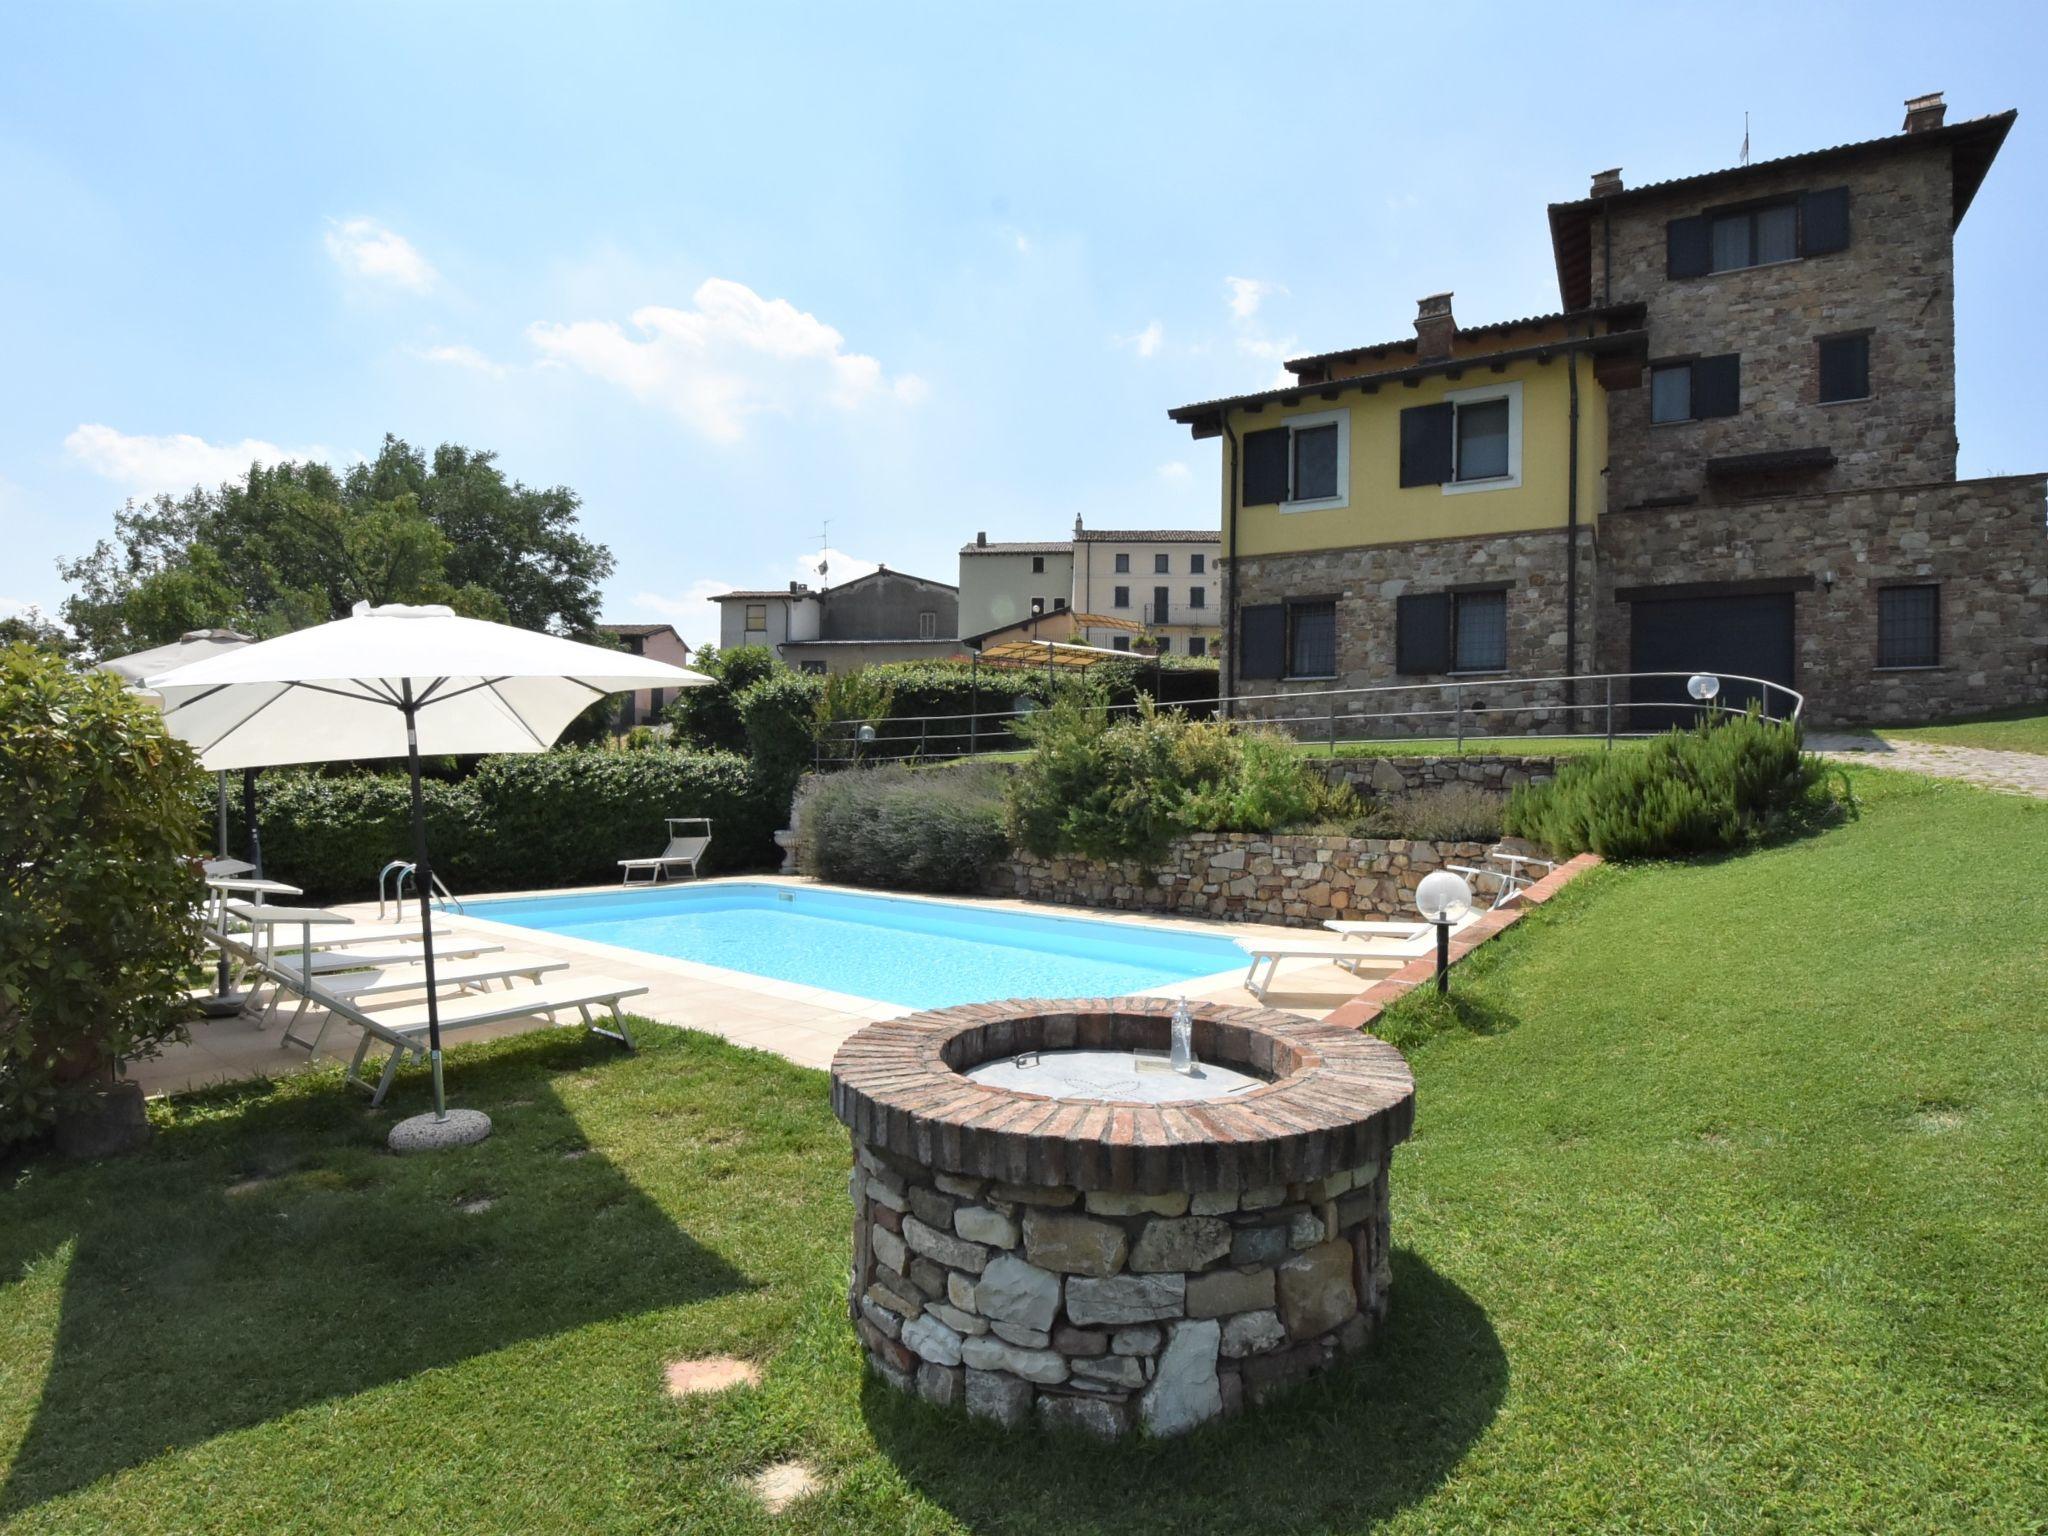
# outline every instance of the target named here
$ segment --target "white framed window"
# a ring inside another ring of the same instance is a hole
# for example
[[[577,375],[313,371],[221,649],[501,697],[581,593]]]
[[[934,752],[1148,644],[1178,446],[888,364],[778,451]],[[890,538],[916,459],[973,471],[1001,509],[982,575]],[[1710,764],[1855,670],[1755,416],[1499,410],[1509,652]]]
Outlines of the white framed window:
[[[1285,423],[1289,433],[1287,457],[1288,494],[1280,509],[1287,513],[1348,507],[1350,478],[1349,455],[1350,410],[1337,410],[1293,416]]]
[[[1453,407],[1451,478],[1442,483],[1442,492],[1448,495],[1516,488],[1522,484],[1522,387],[1519,380],[1450,392],[1443,399]]]
[[[936,611],[920,611],[918,618],[919,639],[929,640],[936,637]]]

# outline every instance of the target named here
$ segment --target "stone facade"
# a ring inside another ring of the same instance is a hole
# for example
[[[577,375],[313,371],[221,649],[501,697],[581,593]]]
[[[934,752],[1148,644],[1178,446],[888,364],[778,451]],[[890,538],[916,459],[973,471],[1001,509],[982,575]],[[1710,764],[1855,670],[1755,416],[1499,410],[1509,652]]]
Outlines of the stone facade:
[[[1808,696],[1810,723],[1903,722],[1978,712],[2048,697],[2048,477],[2032,475],[1755,501],[1721,509],[1673,508],[1608,514],[1600,529],[1601,669],[1621,671],[1629,666],[1629,606],[1614,599],[1617,589],[1791,578],[1810,579],[1811,589],[1794,593],[1795,686]],[[1878,668],[1878,590],[1890,584],[1930,582],[1939,585],[1940,663],[1933,668]]]
[[[1954,299],[1950,149],[1938,144],[1848,166],[1760,170],[1735,193],[1678,189],[1670,196],[1627,200],[1616,209],[1612,233],[1612,299],[1646,303],[1651,360],[1731,353],[1740,354],[1740,409],[1733,417],[1653,425],[1649,388],[1609,390],[1609,509],[1628,508],[1646,499],[1688,495],[1707,503],[1754,494],[1754,488],[1715,486],[1703,477],[1708,458],[1816,446],[1832,448],[1838,463],[1798,485],[1797,490],[1834,490],[1952,479],[1956,469]],[[1764,199],[1847,185],[1850,241],[1841,252],[1688,278],[1666,277],[1666,222],[1730,200]],[[1826,405],[1818,404],[1818,337],[1869,330],[1871,399]],[[1603,234],[1596,216],[1591,233],[1592,290],[1598,303],[1602,290]]]
[[[1372,722],[1370,735],[1453,735],[1454,719],[1413,713],[1451,708],[1445,683],[1463,683],[1469,732],[1515,732],[1544,729],[1546,706],[1563,700],[1559,687],[1504,687],[1502,676],[1549,677],[1565,672],[1567,539],[1560,529],[1501,536],[1452,538],[1237,559],[1233,564],[1233,601],[1241,607],[1311,596],[1336,599],[1336,678],[1272,681],[1231,678],[1233,693],[1315,695],[1296,710],[1284,700],[1260,700],[1240,707],[1243,714],[1291,722],[1298,733],[1311,738],[1328,725],[1329,690],[1400,685],[1414,690],[1338,699],[1338,736],[1368,734],[1364,718],[1381,712],[1405,717]],[[1404,676],[1397,672],[1396,605],[1402,595],[1489,588],[1506,590],[1506,674],[1439,674]],[[1580,534],[1580,656],[1592,655],[1594,547],[1590,523]]]

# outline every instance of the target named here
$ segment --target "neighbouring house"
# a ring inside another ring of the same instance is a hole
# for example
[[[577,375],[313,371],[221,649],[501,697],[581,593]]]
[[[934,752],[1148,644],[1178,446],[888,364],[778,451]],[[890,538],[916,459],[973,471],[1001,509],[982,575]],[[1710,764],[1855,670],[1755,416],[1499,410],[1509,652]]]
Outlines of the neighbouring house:
[[[682,667],[688,664],[690,648],[670,625],[662,623],[634,624],[600,623],[597,627],[601,633],[611,637],[626,651]],[[667,706],[679,691],[672,688],[635,691],[622,697],[616,725],[621,732],[637,726],[659,724]]]
[[[1596,174],[1587,197],[1548,209],[1563,309],[1534,319],[1460,326],[1447,293],[1422,299],[1411,337],[1293,360],[1293,385],[1174,409],[1197,438],[1223,438],[1224,603],[1234,622],[1222,686],[1234,693],[1463,680],[1470,700],[1498,709],[1560,697],[1509,680],[1636,671],[1745,673],[1802,690],[1814,721],[1923,719],[2041,701],[2048,687],[2048,478],[2040,474],[1956,480],[1953,236],[2017,115],[2010,112],[1949,125],[1936,95],[1908,102],[1904,131],[1886,137],[1630,188],[1617,169]],[[1635,686],[1635,703],[1678,698],[1676,681]]]
[[[721,649],[750,645],[770,647],[788,665],[809,673],[837,673],[880,662],[950,658],[964,655],[959,636],[959,593],[957,587],[881,567],[871,574],[835,586],[816,589],[794,582],[785,590],[734,591],[718,595]]]
[[[1198,657],[1212,654],[1222,638],[1217,568],[1223,542],[1217,529],[1092,530],[1077,517],[1070,542],[991,543],[984,532],[959,552],[962,633],[975,636],[1002,630],[1045,614],[1068,610],[1116,622],[1082,627],[1073,636],[1078,642],[1126,651],[1148,638],[1164,653]]]

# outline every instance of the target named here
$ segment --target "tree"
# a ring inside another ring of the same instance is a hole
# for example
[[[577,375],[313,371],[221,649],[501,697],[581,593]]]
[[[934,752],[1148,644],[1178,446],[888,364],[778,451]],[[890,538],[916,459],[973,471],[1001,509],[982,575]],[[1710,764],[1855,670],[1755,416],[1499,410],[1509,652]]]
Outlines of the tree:
[[[37,606],[30,605],[22,613],[0,618],[0,649],[15,645],[31,645],[69,657],[77,648],[76,641],[63,627],[48,619]]]
[[[596,632],[601,582],[615,567],[609,550],[577,533],[578,496],[565,486],[539,490],[507,479],[490,453],[442,444],[430,461],[404,441],[387,436],[377,458],[338,473],[322,464],[253,465],[245,480],[127,505],[116,514],[114,537],[59,570],[77,589],[62,614],[91,656],[105,657],[170,642],[191,628],[232,627],[264,637],[347,615],[356,601],[444,603],[465,614],[590,640]]]
[[[740,646],[720,650],[707,646],[694,656],[691,668],[714,680],[708,685],[681,690],[664,715],[681,745],[707,750],[748,751],[748,733],[740,702],[741,694],[783,669],[773,650],[762,646]]]

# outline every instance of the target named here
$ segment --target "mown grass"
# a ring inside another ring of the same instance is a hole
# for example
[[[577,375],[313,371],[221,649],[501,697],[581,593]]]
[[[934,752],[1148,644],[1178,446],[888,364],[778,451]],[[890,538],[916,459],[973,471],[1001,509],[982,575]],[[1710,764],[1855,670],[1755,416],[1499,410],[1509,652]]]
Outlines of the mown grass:
[[[0,1202],[0,1524],[11,1530],[1125,1532],[2039,1530],[2047,1508],[2048,1026],[2037,1003],[2048,983],[2031,867],[2012,850],[2043,846],[2048,805],[1859,768],[1860,817],[1820,837],[1715,864],[1598,870],[1459,969],[1449,1005],[1418,995],[1388,1020],[1418,1076],[1418,1134],[1394,1161],[1396,1277],[1391,1321],[1364,1362],[1265,1411],[1177,1443],[1109,1448],[1033,1433],[1008,1438],[866,1384],[843,1319],[845,1150],[819,1075],[701,1037],[660,1032],[636,1059],[560,1035],[459,1051],[450,1066],[459,1099],[492,1110],[499,1132],[479,1149],[401,1162],[381,1152],[384,1125],[327,1077],[174,1104],[146,1155],[98,1167],[33,1166]],[[677,1405],[660,1391],[664,1359],[735,1352],[765,1365],[763,1386]],[[772,1517],[744,1489],[748,1473],[790,1455],[816,1469],[821,1490]]]
[[[1968,720],[1904,727],[1876,727],[1875,732],[1881,739],[1925,742],[1931,744],[2048,755],[2048,712],[2037,707],[1990,714]]]

